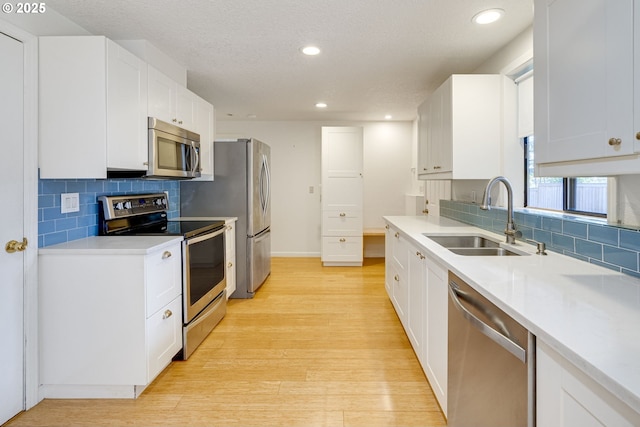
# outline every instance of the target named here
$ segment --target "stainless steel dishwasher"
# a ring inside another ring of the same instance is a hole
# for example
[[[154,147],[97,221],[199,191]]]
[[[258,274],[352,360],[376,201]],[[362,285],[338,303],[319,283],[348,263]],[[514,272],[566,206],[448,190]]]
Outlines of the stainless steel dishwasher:
[[[535,337],[522,326],[481,295],[457,276],[449,271],[448,334],[448,426],[459,427],[535,427]]]

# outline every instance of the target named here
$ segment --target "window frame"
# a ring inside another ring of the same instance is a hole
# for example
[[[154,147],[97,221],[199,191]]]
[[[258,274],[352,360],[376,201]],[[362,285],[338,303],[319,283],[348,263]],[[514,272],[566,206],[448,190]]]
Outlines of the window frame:
[[[561,177],[563,181],[562,204],[562,212],[601,218],[607,218],[607,213],[583,211],[575,209],[576,203],[576,195],[577,177]],[[524,156],[524,208],[541,209],[545,209],[547,208],[533,206],[529,206],[529,178],[528,174],[529,152],[529,136],[523,138]],[[556,209],[548,209],[552,211]]]

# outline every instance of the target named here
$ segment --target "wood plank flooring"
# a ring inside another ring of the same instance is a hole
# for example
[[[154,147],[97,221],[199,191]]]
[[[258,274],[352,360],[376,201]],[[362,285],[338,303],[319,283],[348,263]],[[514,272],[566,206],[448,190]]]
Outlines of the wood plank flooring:
[[[272,274],[252,300],[230,300],[227,315],[188,361],[173,362],[136,400],[46,400],[10,421],[7,426],[325,426],[345,427],[368,426],[446,426],[445,421],[430,388],[384,289],[384,259],[366,259],[363,267],[322,267],[319,258],[274,258],[272,262]]]

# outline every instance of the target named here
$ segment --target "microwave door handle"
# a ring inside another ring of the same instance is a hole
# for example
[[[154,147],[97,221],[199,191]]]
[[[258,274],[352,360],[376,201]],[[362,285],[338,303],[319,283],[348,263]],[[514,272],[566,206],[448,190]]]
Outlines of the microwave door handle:
[[[194,175],[197,171],[199,163],[199,154],[197,149],[193,141],[191,141],[192,161],[191,170],[191,171]],[[193,160],[194,155],[195,157],[195,161],[193,161]]]

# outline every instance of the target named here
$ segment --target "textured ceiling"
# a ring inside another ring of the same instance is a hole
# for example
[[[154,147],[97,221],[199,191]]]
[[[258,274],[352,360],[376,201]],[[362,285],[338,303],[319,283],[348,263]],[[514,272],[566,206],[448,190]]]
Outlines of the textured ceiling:
[[[145,39],[188,69],[188,87],[216,106],[218,120],[243,119],[255,114],[257,120],[381,120],[385,114],[391,114],[394,120],[413,120],[418,104],[450,74],[471,72],[529,26],[533,18],[533,0],[95,0],[48,0],[46,4],[92,33],[116,40]],[[471,17],[479,11],[495,7],[505,9],[505,17],[500,21],[487,27],[471,24]],[[310,43],[323,49],[319,56],[309,57],[300,54],[299,48]],[[320,111],[313,106],[318,101],[325,101],[329,107]]]

